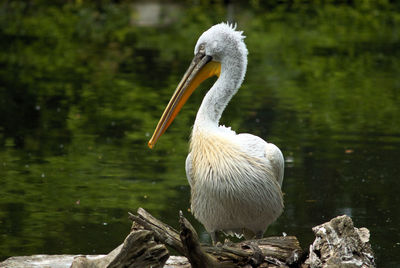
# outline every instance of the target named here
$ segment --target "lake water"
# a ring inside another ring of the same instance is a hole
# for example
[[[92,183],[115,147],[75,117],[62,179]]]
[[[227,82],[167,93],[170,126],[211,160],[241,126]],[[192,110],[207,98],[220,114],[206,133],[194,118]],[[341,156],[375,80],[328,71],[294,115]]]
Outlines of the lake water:
[[[29,4],[9,1],[0,7],[0,105],[0,261],[10,256],[38,254],[104,254],[118,246],[130,230],[127,212],[142,207],[168,224],[178,227],[178,211],[183,209],[205,242],[210,240],[204,229],[188,212],[190,193],[184,170],[190,132],[196,112],[206,91],[214,81],[207,81],[194,93],[177,118],[152,151],[146,145],[163,110],[192,57],[195,43],[200,34],[214,24],[228,19],[238,21],[238,28],[244,32],[249,53],[248,71],[243,86],[228,106],[221,120],[221,124],[228,125],[238,132],[250,132],[278,145],[285,157],[285,176],[283,184],[285,211],[265,235],[296,235],[305,249],[313,240],[312,227],[344,213],[351,216],[356,227],[367,227],[371,233],[371,241],[379,267],[398,267],[400,263],[400,91],[399,6],[386,4],[323,5],[319,6],[264,4],[252,0],[252,4],[229,3],[185,5],[186,2],[119,4],[93,5],[79,1],[62,6],[53,3]]]

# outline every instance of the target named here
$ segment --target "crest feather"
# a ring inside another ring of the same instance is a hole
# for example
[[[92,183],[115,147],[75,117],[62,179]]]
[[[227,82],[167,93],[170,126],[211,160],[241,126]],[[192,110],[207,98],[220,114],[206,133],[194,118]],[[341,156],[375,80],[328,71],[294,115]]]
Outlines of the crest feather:
[[[229,22],[222,22],[222,23],[215,25],[215,26],[219,25],[227,28],[233,32],[235,33],[233,34],[242,40],[246,38],[247,37],[243,35],[243,31],[237,31],[237,23]]]

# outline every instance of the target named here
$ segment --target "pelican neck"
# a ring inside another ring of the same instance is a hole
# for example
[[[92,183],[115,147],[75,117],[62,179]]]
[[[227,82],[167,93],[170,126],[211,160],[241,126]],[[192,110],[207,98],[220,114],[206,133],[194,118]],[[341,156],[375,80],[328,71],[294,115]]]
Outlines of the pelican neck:
[[[211,129],[218,127],[219,121],[224,110],[231,99],[241,85],[244,77],[247,65],[247,57],[233,57],[221,62],[221,72],[220,76],[205,96],[199,109],[196,118],[194,125],[194,130],[199,128],[204,129],[204,128]]]

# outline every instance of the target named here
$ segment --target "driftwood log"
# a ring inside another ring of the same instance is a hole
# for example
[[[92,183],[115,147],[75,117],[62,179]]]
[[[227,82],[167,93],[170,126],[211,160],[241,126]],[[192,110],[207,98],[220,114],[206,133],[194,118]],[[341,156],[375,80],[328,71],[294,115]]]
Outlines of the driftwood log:
[[[296,237],[292,236],[278,237],[272,237],[256,240],[250,240],[238,243],[228,243],[216,246],[200,245],[197,233],[187,219],[183,215],[180,211],[179,219],[181,231],[180,233],[173,228],[158,220],[142,208],[138,208],[137,215],[130,214],[130,218],[135,223],[142,226],[146,229],[154,232],[155,239],[161,243],[169,246],[188,258],[193,267],[222,267],[245,266],[246,264],[259,265],[265,260],[265,262],[274,264],[278,266],[295,264],[299,259],[302,253],[300,245]]]
[[[79,256],[75,258],[70,268],[96,268],[105,267],[109,268],[128,267],[163,267],[169,257],[169,253],[165,245],[155,242],[152,232],[147,230],[141,230],[133,231],[125,239],[124,243],[102,258],[94,259],[90,259],[85,256]]]
[[[237,243],[226,242],[224,245],[210,246],[200,244],[197,233],[180,211],[179,218],[181,231],[179,232],[170,226],[160,221],[143,209],[139,208],[136,215],[129,213],[129,217],[133,222],[131,233],[125,240],[123,244],[106,256],[102,258],[94,260],[88,259],[83,256],[75,258],[71,268],[85,268],[106,267],[110,268],[125,267],[162,267],[165,265],[168,267],[210,267],[290,267],[299,266],[302,254],[302,250],[296,237],[292,236],[278,237],[272,237],[256,240],[250,240]],[[188,259],[177,259],[178,263],[167,262],[169,255],[165,245],[175,250]]]
[[[217,244],[217,246],[201,245],[199,241],[197,233],[187,219],[183,215],[181,211],[179,214],[180,232],[160,221],[143,209],[139,208],[136,215],[129,213],[129,218],[133,221],[132,230],[122,245],[103,258],[89,259],[82,256],[75,258],[71,268],[92,268],[105,267],[109,268],[130,267],[167,267],[171,268],[190,267],[273,267],[300,267],[305,268],[330,267],[375,267],[375,261],[369,241],[369,231],[365,228],[355,228],[350,217],[346,216],[339,216],[326,223],[313,228],[316,238],[314,242],[310,247],[309,254],[304,254],[297,239],[293,236],[271,237],[255,240],[250,240],[234,243],[227,241],[223,244]],[[166,246],[170,247],[185,257],[170,256]]]
[[[317,226],[312,229],[316,237],[315,241],[310,246],[309,258],[304,263],[312,267],[375,267],[375,262],[374,255],[369,242],[370,234],[368,228],[355,228],[350,217],[346,216],[339,216],[326,223]]]
[[[179,214],[180,232],[158,220],[140,207],[136,215],[129,213],[129,218],[133,221],[132,230],[123,243],[107,255],[90,256],[54,255],[40,255],[16,257],[12,257],[0,263],[0,267],[17,268],[60,267],[83,268],[95,268],[150,267],[180,268],[199,267],[297,267],[305,268],[330,267],[375,267],[375,262],[369,241],[369,231],[365,228],[355,228],[350,217],[346,216],[339,216],[326,223],[313,228],[316,238],[312,245],[310,245],[308,254],[302,252],[297,238],[293,236],[271,237],[255,240],[250,240],[234,243],[227,241],[216,246],[203,245],[199,243],[198,236],[193,227],[181,213]],[[170,256],[167,247],[175,250],[183,256]]]

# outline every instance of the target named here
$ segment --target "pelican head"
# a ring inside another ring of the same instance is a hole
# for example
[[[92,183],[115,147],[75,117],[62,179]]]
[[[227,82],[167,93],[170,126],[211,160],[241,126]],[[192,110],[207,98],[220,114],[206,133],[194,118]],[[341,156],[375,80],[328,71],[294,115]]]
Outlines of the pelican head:
[[[226,98],[227,103],[240,86],[244,78],[247,65],[247,56],[248,52],[244,41],[244,37],[241,31],[236,31],[236,26],[224,23],[220,23],[211,27],[201,35],[196,44],[194,51],[194,57],[189,67],[177,87],[160,120],[148,145],[151,149],[172,122],[194,90],[206,79],[213,76],[219,76],[224,73],[235,74],[230,86],[231,91]],[[227,105],[223,104],[222,111]],[[217,114],[217,121],[221,115]]]
[[[232,25],[221,23],[211,27],[211,28],[203,33],[198,40],[195,47],[194,51],[195,55],[204,47],[205,55],[211,56],[213,61],[219,62],[223,62],[232,59],[232,55],[238,56],[247,63],[247,56],[248,52],[244,41],[245,36],[243,36],[243,31],[236,31],[236,25]]]

